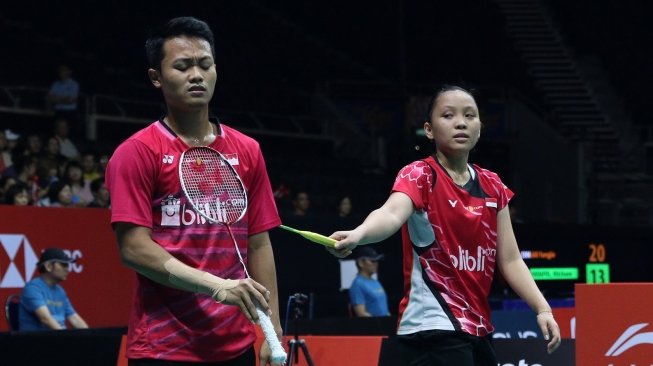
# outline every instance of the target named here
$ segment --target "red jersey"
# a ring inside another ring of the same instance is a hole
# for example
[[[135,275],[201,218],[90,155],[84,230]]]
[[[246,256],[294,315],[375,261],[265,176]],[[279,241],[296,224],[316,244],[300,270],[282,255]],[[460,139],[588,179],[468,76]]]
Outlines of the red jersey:
[[[514,193],[504,185],[496,174],[476,166],[468,166],[471,178],[464,188],[455,184],[446,171],[436,160],[432,157],[406,165],[397,176],[392,191],[408,194],[416,210],[402,227],[402,236],[404,259],[404,295],[400,305],[398,334],[402,335],[429,330],[458,330],[477,336],[484,336],[495,330],[489,320],[490,312],[488,298],[495,268],[497,251],[497,212],[506,206]]]
[[[189,148],[164,122],[157,121],[130,137],[117,148],[109,162],[106,173],[106,183],[112,199],[111,223],[126,222],[152,229],[152,239],[175,257],[188,265],[227,279],[241,279],[246,277],[226,227],[220,224],[212,224],[195,212],[183,193],[178,175],[178,164],[181,154]],[[254,328],[237,307],[219,304],[208,295],[177,290],[157,283],[138,273],[129,325],[127,351],[127,358],[156,358],[179,361],[200,362],[217,362],[237,357],[253,344],[255,337]],[[220,133],[210,147],[222,153],[234,167],[242,180],[248,195],[248,209],[243,218],[230,226],[246,264],[248,236],[274,228],[281,223],[276,207],[260,147],[255,140],[216,121]]]

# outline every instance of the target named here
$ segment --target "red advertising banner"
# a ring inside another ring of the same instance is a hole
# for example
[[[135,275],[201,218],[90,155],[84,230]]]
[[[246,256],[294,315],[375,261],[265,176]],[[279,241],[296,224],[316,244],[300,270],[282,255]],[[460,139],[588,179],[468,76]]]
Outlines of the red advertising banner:
[[[560,328],[561,336],[564,339],[572,339],[576,338],[576,326],[575,307],[565,307],[559,308],[553,307],[553,314]]]
[[[576,365],[605,366],[649,366],[653,364],[653,283],[613,283],[609,284],[576,284],[576,316],[577,320],[576,339]]]
[[[77,261],[71,265],[71,271],[67,279],[62,284],[68,294],[75,309],[87,322],[90,327],[127,326],[134,279],[133,271],[123,266],[120,261],[117,244],[109,223],[110,217],[110,210],[83,208],[49,208],[6,206],[0,206],[0,300],[3,305],[6,298],[12,294],[20,294],[25,283],[38,276],[37,262],[42,250],[48,247],[58,247],[64,250]],[[9,330],[6,322],[0,320],[0,331]]]

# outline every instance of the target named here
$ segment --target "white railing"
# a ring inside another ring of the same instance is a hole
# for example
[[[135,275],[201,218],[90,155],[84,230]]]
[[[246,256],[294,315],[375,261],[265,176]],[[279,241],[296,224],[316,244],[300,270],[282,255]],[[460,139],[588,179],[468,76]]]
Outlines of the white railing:
[[[0,112],[7,113],[12,113],[30,115],[47,116],[52,115],[52,112],[47,110],[45,100],[48,90],[47,88],[24,86],[0,86]]]

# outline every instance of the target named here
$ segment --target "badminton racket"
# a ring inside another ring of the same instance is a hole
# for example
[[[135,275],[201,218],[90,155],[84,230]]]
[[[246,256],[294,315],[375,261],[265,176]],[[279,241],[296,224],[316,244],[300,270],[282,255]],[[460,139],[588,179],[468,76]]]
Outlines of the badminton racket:
[[[234,244],[239,259],[248,278],[250,277],[230,226],[242,218],[247,211],[247,195],[243,184],[235,169],[218,151],[208,147],[191,147],[182,154],[179,165],[179,176],[183,192],[195,211],[210,222],[224,224]],[[273,362],[284,363],[287,356],[276,335],[270,317],[260,309],[258,302],[256,308],[260,325],[271,350]]]
[[[313,242],[329,247],[333,248],[335,243],[337,242],[336,240],[314,232],[302,230],[298,230],[284,225],[279,225],[280,228],[294,233],[299,235]]]

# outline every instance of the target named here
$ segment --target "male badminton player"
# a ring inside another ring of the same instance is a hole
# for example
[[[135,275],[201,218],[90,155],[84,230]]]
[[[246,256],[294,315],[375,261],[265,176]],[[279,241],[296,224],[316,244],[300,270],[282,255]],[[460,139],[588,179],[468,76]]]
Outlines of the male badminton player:
[[[534,311],[550,353],[559,346],[560,331],[547,302],[539,290],[520,254],[510,221],[508,204],[514,193],[502,183],[497,174],[468,163],[469,154],[481,136],[481,122],[476,101],[470,92],[455,86],[445,86],[433,95],[424,128],[425,134],[436,145],[433,156],[412,163],[403,168],[397,176],[391,194],[383,206],[369,214],[362,224],[353,230],[335,232],[331,237],[338,240],[334,248],[326,247],[336,256],[343,257],[358,245],[374,243],[384,240],[401,228],[404,258],[405,290],[399,309],[398,336],[407,365],[458,366],[496,366],[497,362],[491,343],[492,326],[488,298],[495,268],[499,269],[510,286]]]
[[[213,94],[217,76],[212,31],[206,23],[192,17],[174,18],[152,33],[145,46],[149,66],[148,75],[154,87],[161,90],[167,106],[167,114],[127,139],[116,149],[107,166],[106,182],[112,198],[111,222],[115,230],[123,263],[136,271],[137,279],[127,338],[127,357],[131,366],[192,364],[254,366],[256,362],[253,346],[256,337],[253,322],[258,320],[255,301],[271,316],[274,330],[280,336],[282,332],[279,320],[275,265],[268,230],[280,224],[262,153],[256,141],[209,116],[208,106]],[[248,210],[240,220],[230,224],[234,240],[224,225],[210,222],[194,211],[182,192],[177,166],[183,152],[194,146],[207,146],[223,154],[239,175],[247,192]],[[271,361],[269,345],[265,341],[259,353],[261,364],[282,365]],[[237,252],[241,254],[251,279],[247,278]]]

